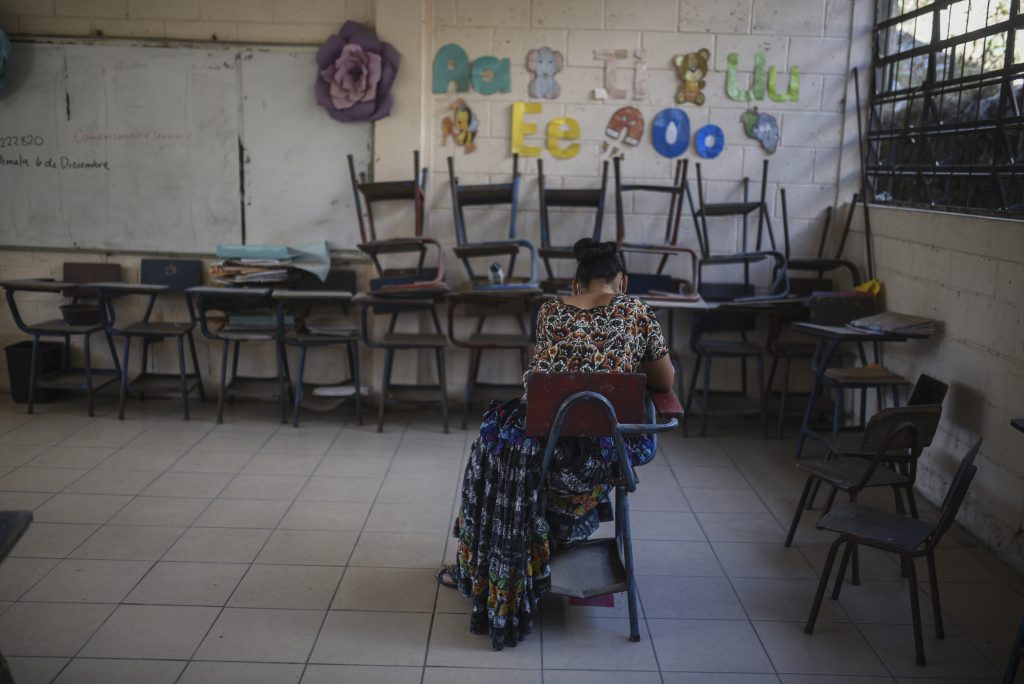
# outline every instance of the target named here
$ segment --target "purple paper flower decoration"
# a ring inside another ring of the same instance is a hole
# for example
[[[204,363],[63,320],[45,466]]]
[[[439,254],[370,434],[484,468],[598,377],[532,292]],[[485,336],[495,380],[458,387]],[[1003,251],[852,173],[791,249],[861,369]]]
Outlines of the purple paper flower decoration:
[[[374,31],[356,22],[347,21],[338,33],[327,39],[316,54],[319,73],[315,86],[316,100],[332,118],[342,122],[363,121],[375,121],[389,115],[393,102],[392,86],[399,67],[400,55],[392,45],[379,40]]]

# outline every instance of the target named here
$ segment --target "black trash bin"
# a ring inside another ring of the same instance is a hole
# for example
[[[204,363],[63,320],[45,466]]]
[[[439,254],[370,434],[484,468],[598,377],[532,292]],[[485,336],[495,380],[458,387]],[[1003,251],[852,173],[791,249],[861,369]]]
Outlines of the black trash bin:
[[[11,395],[14,402],[24,403],[28,401],[32,346],[32,341],[23,341],[5,347]],[[39,341],[37,367],[37,378],[61,369],[63,365],[63,344],[59,342]],[[53,398],[54,390],[37,389],[34,399],[36,403],[45,403]]]

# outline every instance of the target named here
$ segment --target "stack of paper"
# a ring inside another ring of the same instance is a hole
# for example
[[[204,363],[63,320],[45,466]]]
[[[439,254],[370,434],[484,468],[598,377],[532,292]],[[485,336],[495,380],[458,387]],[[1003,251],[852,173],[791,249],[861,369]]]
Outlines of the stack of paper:
[[[883,333],[900,333],[918,335],[932,335],[935,331],[935,321],[929,318],[893,312],[885,312],[878,314],[854,320],[847,325],[851,328]]]

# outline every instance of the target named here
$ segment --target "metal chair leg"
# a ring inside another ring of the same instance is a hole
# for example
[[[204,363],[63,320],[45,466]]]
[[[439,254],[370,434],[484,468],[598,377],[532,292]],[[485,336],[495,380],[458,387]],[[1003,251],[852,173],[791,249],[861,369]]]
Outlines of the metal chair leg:
[[[709,409],[710,379],[710,373],[713,356],[707,356],[705,363],[703,375],[703,403],[702,410],[701,433],[702,438],[706,437],[706,426]]]
[[[839,546],[846,542],[841,536],[834,541],[830,548],[823,571],[820,578],[819,583],[809,616],[804,628],[805,634],[812,634],[820,609],[822,601],[831,573],[835,560]]]
[[[623,489],[621,499],[621,520],[619,524],[624,562],[627,575],[627,597],[630,625],[630,642],[640,642],[640,635],[637,605],[637,587],[633,554],[629,513],[628,497]]]
[[[841,560],[834,585],[831,597],[834,600],[838,600],[840,595],[847,568],[856,546],[853,542],[848,542]]]
[[[377,433],[383,432],[383,424],[386,404],[392,369],[394,350],[389,348],[385,350],[385,355],[379,406]]]
[[[227,376],[230,342],[223,340],[222,347],[222,354],[220,370],[220,388],[218,396],[218,415],[217,420],[218,424],[223,424],[223,417],[224,405],[226,400],[227,384]]]
[[[193,368],[197,381],[197,387],[200,400],[205,402],[206,396],[201,372],[199,367],[197,351],[193,335],[190,330],[187,335],[192,360]]]
[[[907,563],[908,579],[915,643],[916,661],[918,665],[924,666],[926,662],[924,653],[922,627],[920,610],[916,571],[916,567],[912,560]]]
[[[809,476],[802,491],[802,493],[796,508],[793,519],[785,540],[784,544],[787,548],[791,546],[801,518],[805,506],[812,487],[816,479],[815,477]]]
[[[761,430],[763,435],[767,438],[767,394],[765,385],[764,366],[764,361],[762,356],[755,357],[760,395],[761,423]]]
[[[91,335],[87,334],[83,336],[84,371],[88,406],[88,417],[95,417],[95,409],[94,411],[95,399],[92,377],[91,358]]]
[[[480,363],[482,355],[482,350],[478,348],[474,348],[470,350],[470,358],[468,366],[467,375],[466,386],[464,394],[465,404],[465,410],[461,426],[464,430],[467,428],[469,415],[471,410],[473,394],[479,370]]]
[[[350,374],[355,390],[355,410],[357,425],[362,425],[361,398],[361,387],[358,348],[358,342],[354,341],[347,342],[347,353],[349,362]]]
[[[926,556],[927,565],[929,574],[929,579],[936,638],[941,639],[945,638],[939,594],[939,588],[934,551],[930,551]],[[907,558],[907,562],[912,564],[914,562],[912,558]]]
[[[919,517],[915,496],[912,485],[908,485],[905,489],[906,498],[911,517],[918,519]]]
[[[785,358],[783,361],[783,382],[780,395],[777,433],[777,437],[781,439],[784,435],[784,422],[786,414],[786,406],[788,398],[791,364],[791,359]]]
[[[27,404],[27,414],[32,415],[34,412],[34,405],[38,364],[38,350],[40,339],[38,335],[33,334],[29,376],[29,382]]]
[[[835,387],[835,397],[833,421],[832,434],[834,435],[838,435],[843,423],[844,403],[844,390],[841,386],[837,385]]]
[[[184,420],[190,420],[189,401],[188,376],[185,359],[184,342],[183,338],[179,336],[176,340],[178,355],[180,382],[183,406],[183,414]]]
[[[123,361],[121,365],[118,412],[118,420],[124,420],[125,409],[128,387],[128,370],[130,363],[130,355],[131,337],[126,335],[124,340]],[[143,374],[145,371],[145,367],[143,367]]]
[[[449,434],[448,402],[447,391],[445,353],[443,348],[436,348],[435,352],[438,370],[438,376],[443,427],[444,434]]]
[[[300,345],[300,351],[299,364],[295,380],[294,401],[292,420],[293,427],[299,427],[299,414],[303,395],[304,373],[306,359],[307,349],[306,345]]]
[[[686,404],[682,419],[682,425],[684,437],[688,437],[688,420],[691,410],[696,388],[697,379],[699,375],[702,358],[702,355],[696,355],[694,366],[691,377],[689,389],[685,397]]]

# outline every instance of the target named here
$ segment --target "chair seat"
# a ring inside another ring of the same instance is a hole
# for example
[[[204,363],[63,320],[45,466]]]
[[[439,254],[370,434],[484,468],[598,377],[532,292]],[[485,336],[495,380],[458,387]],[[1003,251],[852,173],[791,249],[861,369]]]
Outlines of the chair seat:
[[[250,330],[240,329],[227,329],[221,328],[214,333],[221,339],[231,341],[273,341],[277,339],[275,330],[270,330],[254,329]]]
[[[824,376],[827,381],[846,386],[870,387],[881,386],[899,386],[911,384],[904,377],[887,369],[878,367],[851,367],[849,368],[833,368],[826,370]]]
[[[853,458],[838,458],[824,461],[801,463],[797,464],[799,468],[845,491],[857,485],[871,464],[868,460]],[[873,472],[868,482],[868,486],[888,486],[906,484],[911,483],[910,479],[880,464]]]
[[[436,334],[394,333],[390,333],[383,336],[375,345],[384,347],[403,348],[442,348],[446,346],[447,339],[444,335]]]
[[[737,340],[729,340],[701,339],[697,344],[697,348],[700,353],[713,356],[732,356],[736,357],[749,356],[759,356],[764,353],[764,349],[756,343]]]
[[[291,345],[343,343],[357,340],[359,336],[358,331],[353,329],[346,332],[342,331],[327,333],[304,331],[290,331],[285,334],[284,342]]]
[[[573,248],[570,246],[543,246],[538,248],[538,253],[540,257],[545,258],[575,259],[575,254]]]
[[[61,319],[55,319],[28,326],[32,332],[73,335],[88,334],[102,330],[102,325],[98,323],[87,325],[75,325],[69,324]]]
[[[468,337],[467,344],[472,347],[512,349],[526,349],[531,347],[535,341],[529,335],[475,333]]]
[[[897,551],[911,552],[921,546],[935,529],[935,523],[885,512],[851,502],[844,502],[820,518],[817,524],[818,528],[849,535],[854,538],[870,539],[876,542],[881,541],[890,548]]]
[[[769,355],[775,357],[794,359],[811,359],[816,349],[816,343],[784,341],[778,342],[768,348]]]
[[[140,321],[116,330],[116,332],[127,335],[161,337],[175,337],[182,336],[194,329],[195,324],[190,322],[150,322]]]

